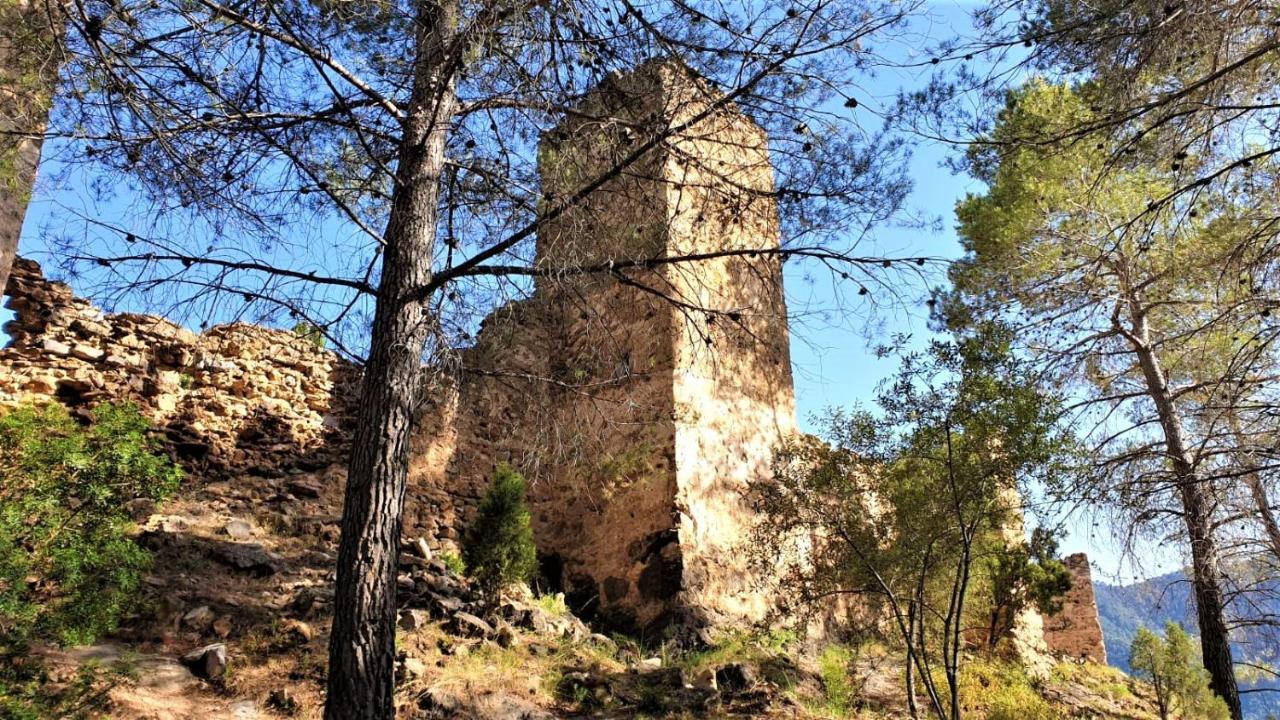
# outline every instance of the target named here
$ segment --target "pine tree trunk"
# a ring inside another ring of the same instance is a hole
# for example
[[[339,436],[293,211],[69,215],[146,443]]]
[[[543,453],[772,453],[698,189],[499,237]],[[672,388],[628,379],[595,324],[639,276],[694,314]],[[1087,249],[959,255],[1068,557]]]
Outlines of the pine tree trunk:
[[[57,4],[40,0],[0,0],[0,292],[5,287],[16,253],[41,154],[42,142],[58,72],[64,22]]]
[[[1280,524],[1277,520],[1271,506],[1267,492],[1256,466],[1247,469],[1244,479],[1249,488],[1258,513],[1259,519],[1267,536],[1269,548],[1276,559],[1280,561]]]
[[[1226,703],[1233,719],[1239,720],[1242,716],[1238,687],[1236,682],[1220,574],[1218,545],[1212,529],[1213,494],[1208,483],[1196,472],[1184,433],[1181,417],[1158,358],[1149,341],[1149,330],[1144,313],[1138,303],[1130,302],[1132,327],[1126,334],[1137,355],[1149,396],[1154,402],[1180,497],[1192,555],[1192,580],[1204,665],[1210,676],[1210,688]]]
[[[1280,525],[1273,512],[1268,494],[1252,452],[1248,450],[1249,444],[1241,429],[1239,419],[1235,412],[1230,412],[1229,419],[1243,471],[1243,478],[1249,490],[1257,512],[1259,521],[1267,537],[1267,543],[1275,559],[1280,559]]]
[[[426,298],[414,299],[430,279],[436,234],[438,192],[448,131],[456,103],[453,91],[455,36],[458,20],[456,3],[438,4],[426,0],[418,6],[417,60],[412,95],[405,119],[391,212],[384,239],[382,272],[349,467],[341,530],[327,688],[326,720],[393,720],[397,565],[405,494],[412,417],[424,370],[422,358],[434,322]]]

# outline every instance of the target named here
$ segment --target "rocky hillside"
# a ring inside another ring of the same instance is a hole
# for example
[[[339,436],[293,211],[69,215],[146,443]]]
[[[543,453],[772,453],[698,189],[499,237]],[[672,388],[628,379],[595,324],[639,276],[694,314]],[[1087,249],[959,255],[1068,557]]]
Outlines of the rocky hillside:
[[[161,507],[137,507],[138,541],[153,551],[156,563],[145,583],[145,612],[129,619],[119,633],[92,647],[44,649],[23,662],[49,662],[42,691],[57,716],[163,720],[279,718],[320,718],[340,490],[336,469],[258,471],[213,482],[190,477],[179,497]],[[783,634],[727,636],[711,647],[684,651],[598,634],[568,612],[559,596],[510,595],[494,610],[481,607],[469,580],[453,571],[456,561],[417,539],[404,545],[400,583],[400,709],[403,718],[720,717],[893,718],[906,716],[899,660],[879,646],[825,648],[806,655]],[[969,703],[974,717],[1011,718],[1006,707],[1039,708],[1035,717],[1153,718],[1144,688],[1117,673],[1090,665],[1063,664],[1043,684],[1031,685],[1013,669],[975,662]]]

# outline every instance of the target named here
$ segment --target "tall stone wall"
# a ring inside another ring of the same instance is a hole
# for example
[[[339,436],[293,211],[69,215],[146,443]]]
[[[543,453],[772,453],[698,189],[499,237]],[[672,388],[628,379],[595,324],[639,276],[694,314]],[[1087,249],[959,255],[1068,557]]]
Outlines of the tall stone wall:
[[[1090,564],[1087,556],[1083,552],[1064,557],[1064,563],[1071,574],[1072,586],[1063,599],[1063,609],[1059,614],[1046,618],[1044,630],[1047,644],[1055,654],[1077,660],[1086,660],[1106,665],[1107,658],[1094,590],[1092,585]]]
[[[709,111],[716,94],[680,65],[655,61],[628,75],[616,76],[588,96],[542,144],[539,160],[549,209],[656,134],[682,128],[590,193],[586,200],[544,221],[538,236],[536,291],[532,298],[503,307],[485,322],[475,346],[463,354],[452,454],[416,463],[411,476],[444,489],[433,497],[442,537],[456,537],[498,462],[510,462],[529,479],[535,533],[546,571],[579,609],[637,631],[678,621],[702,626],[764,616],[767,601],[739,551],[752,513],[742,500],[746,482],[769,472],[773,449],[796,425],[779,259],[754,252],[778,247],[778,226],[764,132],[733,107]]]

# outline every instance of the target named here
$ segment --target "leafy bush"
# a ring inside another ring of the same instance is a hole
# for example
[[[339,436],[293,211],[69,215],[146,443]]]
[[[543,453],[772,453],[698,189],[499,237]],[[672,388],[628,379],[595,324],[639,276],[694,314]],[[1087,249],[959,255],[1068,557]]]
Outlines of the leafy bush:
[[[140,498],[162,500],[177,489],[181,471],[154,450],[147,420],[131,405],[102,405],[95,409],[89,426],[79,425],[60,404],[16,408],[0,417],[0,646],[12,648],[34,637],[66,644],[88,643],[115,628],[120,617],[134,606],[142,573],[149,567],[149,555],[129,537],[128,501]]]
[[[498,593],[506,586],[530,580],[537,567],[536,549],[533,541],[529,512],[525,499],[525,484],[523,478],[508,465],[503,464],[496,470],[492,484],[480,503],[477,516],[463,538],[463,560],[471,575],[479,584],[481,591],[490,602],[496,601]]]
[[[1018,614],[1030,605],[1044,615],[1051,616],[1061,612],[1065,593],[1071,589],[1071,576],[1058,554],[1058,541],[1053,532],[1044,528],[1035,528],[1029,542],[1011,544],[998,532],[990,533],[984,559],[975,575],[973,586],[985,590],[975,599],[974,608],[986,616],[988,646],[992,648],[1012,633]]]

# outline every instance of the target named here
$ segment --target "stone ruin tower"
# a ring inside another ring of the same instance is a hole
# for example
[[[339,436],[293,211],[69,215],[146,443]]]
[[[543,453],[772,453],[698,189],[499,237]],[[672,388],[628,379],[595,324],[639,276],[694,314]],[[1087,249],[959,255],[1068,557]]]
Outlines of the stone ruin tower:
[[[660,133],[676,130],[561,215],[548,216],[539,231],[535,260],[541,273],[531,298],[508,304],[489,317],[462,360],[461,379],[443,413],[434,405],[418,438],[411,480],[419,496],[417,520],[442,539],[457,539],[498,463],[508,462],[525,474],[544,573],[563,589],[573,608],[637,632],[677,622],[701,627],[762,617],[768,604],[741,551],[752,517],[742,493],[749,479],[767,477],[778,441],[795,430],[794,396],[779,256],[754,252],[778,248],[779,229],[765,132],[732,105],[712,110],[716,92],[678,63],[657,60],[597,87],[541,145],[539,161],[546,207],[552,209]]]

